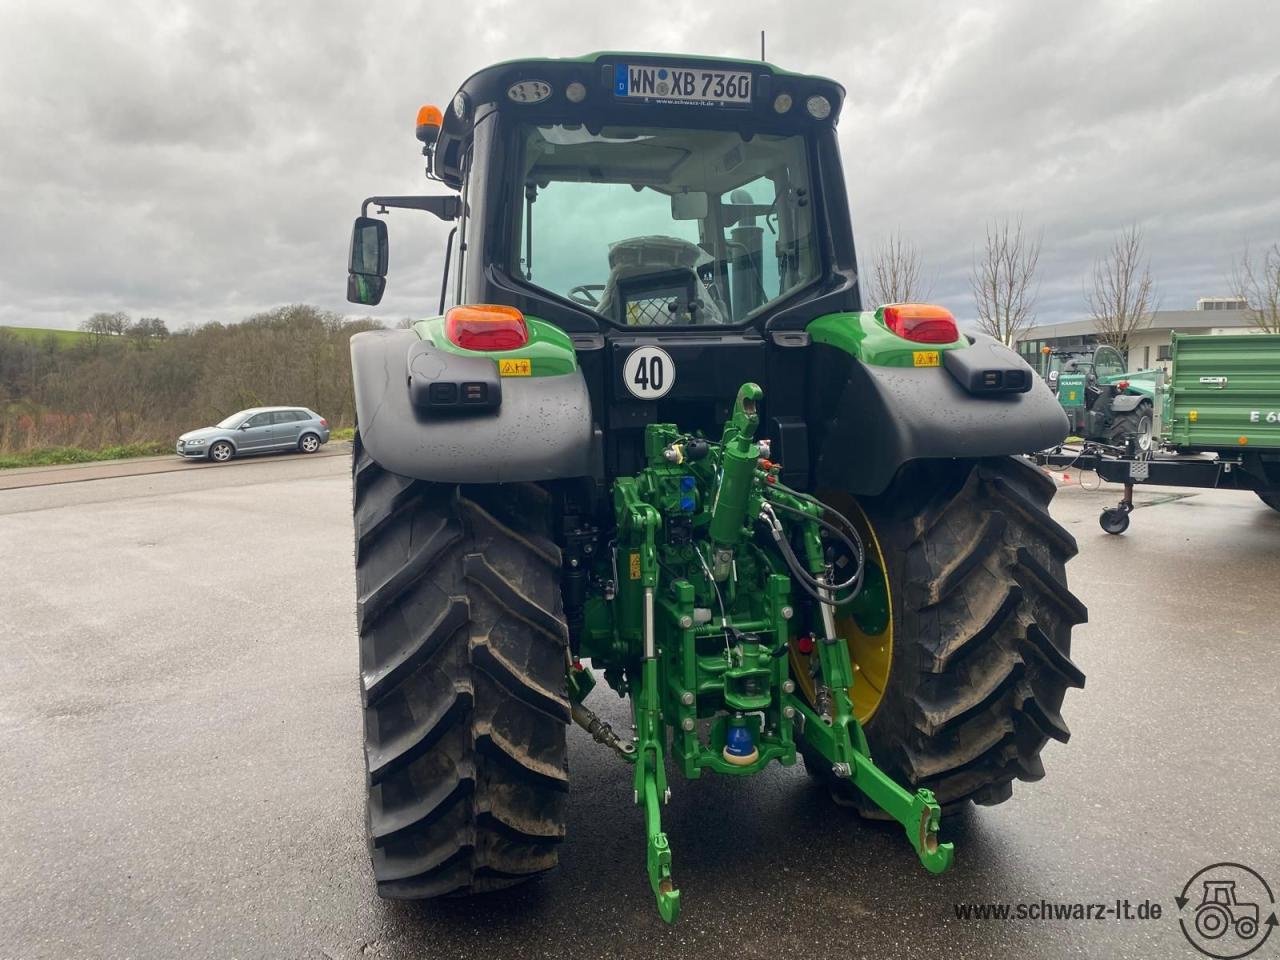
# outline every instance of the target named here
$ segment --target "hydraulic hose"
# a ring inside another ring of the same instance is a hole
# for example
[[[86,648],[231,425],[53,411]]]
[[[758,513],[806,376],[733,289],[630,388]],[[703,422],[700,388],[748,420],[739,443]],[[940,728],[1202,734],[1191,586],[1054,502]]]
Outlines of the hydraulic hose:
[[[849,532],[853,534],[853,541],[843,531],[826,521],[798,509],[774,502],[766,502],[760,517],[767,525],[788,568],[805,592],[820,603],[835,607],[850,604],[859,594],[862,586],[865,557],[863,546],[857,532],[849,524]],[[854,574],[843,583],[829,584],[821,580],[805,569],[784,533],[781,524],[772,512],[772,507],[777,507],[800,515],[807,520],[813,520],[837,537],[848,547],[858,562]],[[837,600],[834,595],[845,590],[851,591],[844,598]],[[847,518],[840,518],[848,524]]]

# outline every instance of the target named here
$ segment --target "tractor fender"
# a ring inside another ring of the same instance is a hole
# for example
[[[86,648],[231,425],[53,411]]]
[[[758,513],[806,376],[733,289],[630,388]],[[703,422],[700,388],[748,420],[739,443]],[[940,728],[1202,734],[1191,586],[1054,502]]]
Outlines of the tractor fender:
[[[552,376],[500,378],[501,401],[496,409],[467,412],[424,410],[412,403],[409,357],[424,353],[423,342],[413,330],[366,331],[352,337],[350,346],[357,420],[362,446],[387,471],[417,479],[450,483],[495,483],[533,481],[592,475],[595,448],[589,396],[581,370]],[[497,381],[495,361],[473,355],[463,356],[435,350],[433,371],[448,373],[450,363],[466,366],[468,380],[477,363],[494,365],[488,376]]]
[[[885,490],[904,463],[918,459],[967,458],[1025,454],[1053,447],[1065,440],[1069,426],[1068,417],[1047,385],[1037,376],[1027,392],[972,395],[952,376],[938,367],[892,367],[867,364],[836,347],[817,346],[817,350],[838,352],[836,368],[845,372],[846,382],[834,407],[822,412],[824,419],[815,465],[818,487],[832,487],[860,495],[877,495]],[[830,353],[822,366],[832,363]]]
[[[1150,398],[1139,394],[1122,393],[1113,397],[1111,402],[1110,407],[1112,413],[1126,413],[1137,409],[1140,404],[1144,402],[1150,402]]]

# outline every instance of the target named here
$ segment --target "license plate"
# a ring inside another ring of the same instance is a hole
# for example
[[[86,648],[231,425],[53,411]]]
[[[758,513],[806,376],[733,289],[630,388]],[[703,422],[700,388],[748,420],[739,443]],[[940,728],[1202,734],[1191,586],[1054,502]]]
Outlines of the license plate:
[[[619,97],[665,103],[716,105],[750,105],[752,93],[752,74],[747,71],[730,71],[700,68],[659,66],[643,66],[619,64],[615,69],[615,94]]]

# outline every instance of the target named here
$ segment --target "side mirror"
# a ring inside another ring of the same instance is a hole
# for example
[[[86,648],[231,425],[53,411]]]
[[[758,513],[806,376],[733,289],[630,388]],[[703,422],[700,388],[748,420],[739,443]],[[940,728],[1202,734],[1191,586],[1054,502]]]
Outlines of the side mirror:
[[[377,305],[381,300],[385,287],[388,264],[388,243],[386,222],[380,219],[360,216],[354,222],[350,248],[347,298],[350,302],[368,305]]]
[[[249,423],[250,422],[246,421],[239,425],[237,429],[242,431],[249,429]]]

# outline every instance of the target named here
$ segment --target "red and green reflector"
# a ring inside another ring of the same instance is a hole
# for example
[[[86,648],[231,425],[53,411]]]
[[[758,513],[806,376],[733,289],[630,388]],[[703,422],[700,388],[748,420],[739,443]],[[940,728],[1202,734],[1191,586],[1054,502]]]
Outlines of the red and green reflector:
[[[888,329],[902,338],[918,343],[952,343],[959,339],[959,332],[953,315],[945,308],[935,304],[889,304],[882,308],[883,321]]]
[[[448,339],[460,348],[479,351],[501,351],[522,348],[529,342],[528,329],[523,315],[520,310],[510,306],[489,304],[454,306],[445,316],[445,331]]]

